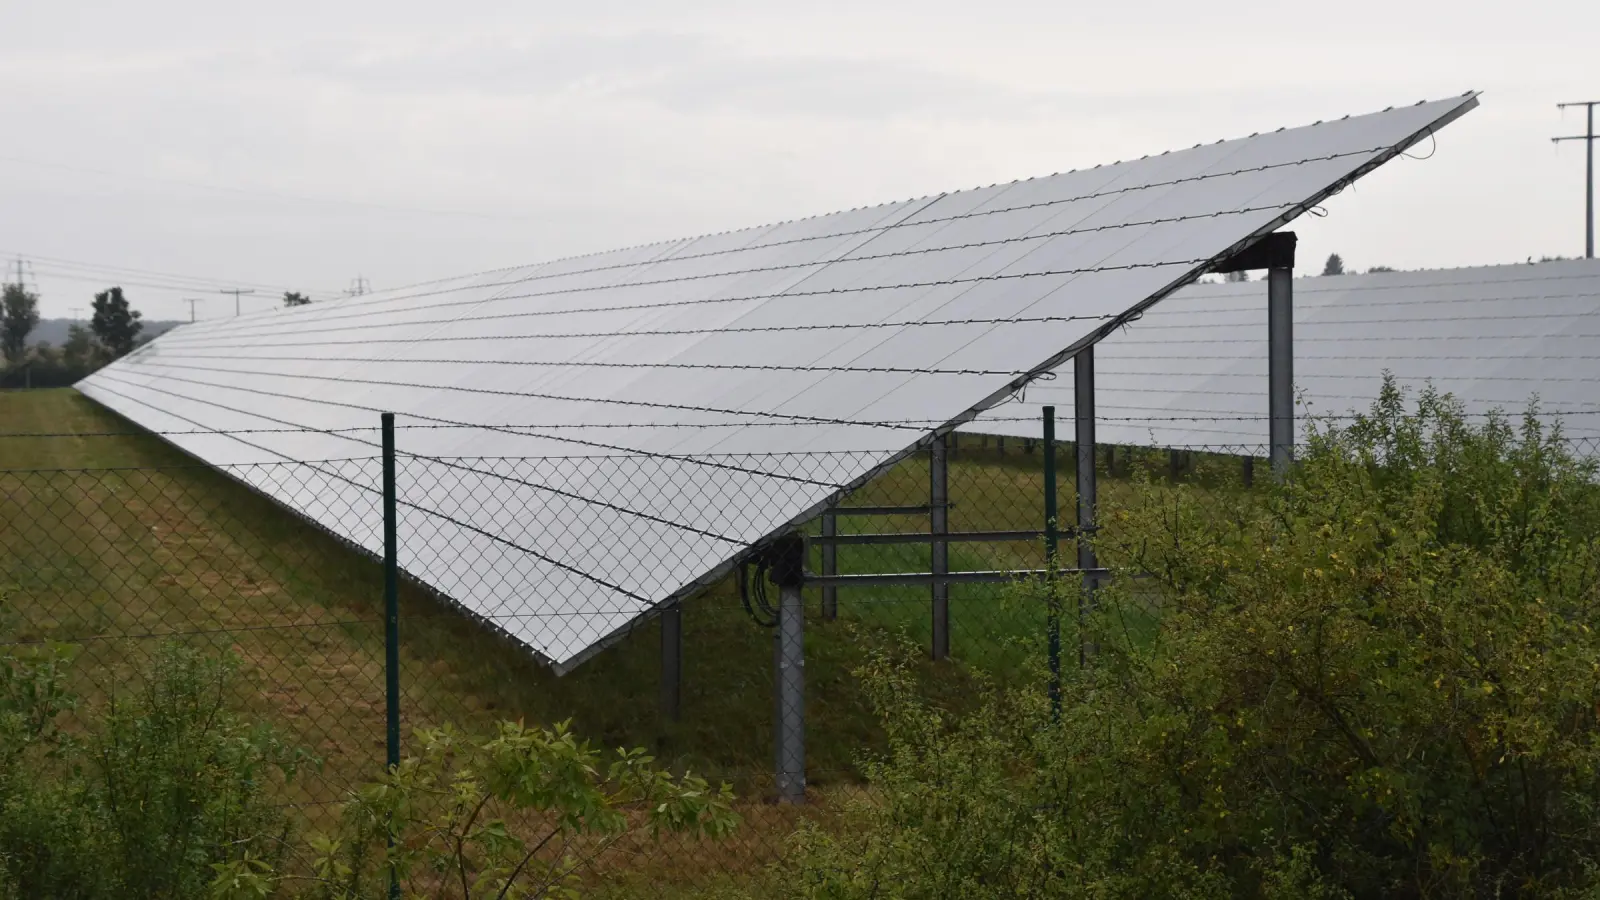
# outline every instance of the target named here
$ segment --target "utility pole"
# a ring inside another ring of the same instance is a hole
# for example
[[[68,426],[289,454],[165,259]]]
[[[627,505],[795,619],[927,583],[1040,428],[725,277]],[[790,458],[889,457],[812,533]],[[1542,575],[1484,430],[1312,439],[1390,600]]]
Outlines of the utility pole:
[[[190,305],[191,317],[191,323],[196,322],[196,317],[195,313],[196,305],[200,302],[204,302],[204,298],[185,298],[180,302],[185,302]]]
[[[82,307],[72,307],[70,310],[74,321],[81,321],[81,317]]]
[[[1594,111],[1600,100],[1557,104],[1558,108],[1563,110],[1569,107],[1582,106],[1586,108],[1587,116],[1587,126],[1585,135],[1564,136],[1552,138],[1552,142],[1557,144],[1567,141],[1583,140],[1586,144],[1586,203],[1585,210],[1586,258],[1595,258],[1594,167],[1594,144],[1596,137],[1594,126]]]
[[[225,294],[231,294],[235,296],[236,306],[236,317],[241,314],[240,300],[240,296],[246,294],[254,294],[255,290],[229,289],[222,289],[218,292]]]

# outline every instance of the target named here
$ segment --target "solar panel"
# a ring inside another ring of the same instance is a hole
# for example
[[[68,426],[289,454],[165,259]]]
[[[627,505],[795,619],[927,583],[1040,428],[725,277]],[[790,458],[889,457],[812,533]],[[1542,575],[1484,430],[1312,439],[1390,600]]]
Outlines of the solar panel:
[[[380,410],[429,427],[400,431],[402,567],[565,671],[658,608],[724,572],[750,546],[805,520],[927,439],[1000,399],[1203,271],[1214,259],[1248,245],[1477,105],[1472,94],[1079,171],[743,230],[483,273],[334,302],[181,327],[80,383],[80,391],[154,431],[215,431],[170,436],[181,448],[212,464],[331,459],[372,452],[373,435],[334,430],[373,425]],[[254,486],[365,549],[381,547],[380,524],[338,509],[364,507],[338,497],[376,490],[376,476],[366,483],[311,465],[312,478]]]
[[[1578,440],[1600,437],[1600,356],[1592,351],[1600,340],[1600,260],[1572,260],[1533,264],[1305,278],[1295,281],[1295,379],[1304,402],[1299,415],[1341,418],[1369,409],[1387,371],[1411,393],[1431,385],[1460,399],[1468,415],[1481,416],[1495,409],[1519,417],[1536,394],[1546,422],[1559,418],[1567,435]],[[1267,442],[1267,289],[1265,281],[1190,286],[1176,293],[1136,322],[1096,346],[1097,435],[1103,443],[1155,447],[1259,447]],[[1072,416],[1072,371],[1065,366],[1054,380],[1035,382],[1019,400],[997,406],[967,430],[1028,438],[1038,437],[1043,405],[1057,405],[1059,417]]]

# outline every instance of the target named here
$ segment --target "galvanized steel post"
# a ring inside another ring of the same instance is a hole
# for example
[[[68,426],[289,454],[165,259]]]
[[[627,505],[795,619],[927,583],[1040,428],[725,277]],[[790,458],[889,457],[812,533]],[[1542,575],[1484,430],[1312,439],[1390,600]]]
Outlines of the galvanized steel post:
[[[1058,566],[1058,504],[1056,474],[1055,406],[1043,406],[1044,474],[1044,530],[1047,577],[1047,647],[1049,674],[1048,690],[1053,721],[1059,718],[1061,704],[1060,641],[1060,610],[1057,600],[1055,572]]]
[[[1272,267],[1268,272],[1269,392],[1269,431],[1271,464],[1274,476],[1280,480],[1286,476],[1293,459],[1294,423],[1293,366],[1293,269],[1288,267]]]
[[[1078,607],[1078,638],[1080,667],[1086,662],[1089,649],[1085,641],[1085,628],[1097,585],[1097,576],[1088,571],[1097,568],[1096,556],[1092,542],[1095,528],[1096,507],[1095,426],[1095,397],[1094,350],[1092,345],[1078,352],[1074,359],[1077,522],[1077,566],[1084,571]]]
[[[945,659],[949,654],[950,639],[949,628],[949,584],[938,577],[948,573],[948,544],[940,537],[948,532],[948,471],[945,438],[939,434],[930,445],[930,492],[931,572],[934,576],[931,588],[932,612],[932,640],[931,655],[934,660]]]
[[[803,594],[805,544],[799,536],[793,535],[779,541],[772,549],[773,556],[769,571],[779,590],[778,619],[776,631],[776,663],[777,726],[775,743],[777,792],[780,803],[799,804],[805,801],[805,686],[804,663],[804,613]]]
[[[393,771],[400,763],[399,611],[398,606],[398,534],[394,414],[381,413],[382,450],[382,484],[384,527],[385,682],[386,704],[386,764]],[[397,874],[391,868],[389,891],[390,897],[397,898],[401,895]],[[393,840],[392,831],[388,837],[391,847]]]

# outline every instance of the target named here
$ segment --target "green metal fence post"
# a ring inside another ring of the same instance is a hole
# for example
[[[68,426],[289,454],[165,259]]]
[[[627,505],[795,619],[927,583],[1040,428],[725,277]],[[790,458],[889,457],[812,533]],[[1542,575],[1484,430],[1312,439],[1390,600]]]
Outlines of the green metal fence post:
[[[1056,473],[1055,406],[1044,406],[1043,411],[1045,539],[1048,601],[1048,618],[1047,631],[1048,641],[1049,693],[1053,721],[1059,718],[1061,702],[1060,652],[1061,648],[1059,611],[1057,607],[1055,587],[1055,570],[1057,566],[1058,536],[1058,507]]]
[[[387,767],[392,771],[400,764],[399,610],[398,605],[398,535],[394,414],[384,412],[381,416],[382,432],[382,481],[384,516],[384,575],[385,637],[385,667]],[[389,896],[393,898],[400,898],[400,886],[395,872],[391,867]],[[389,841],[392,847],[394,837],[391,830]]]

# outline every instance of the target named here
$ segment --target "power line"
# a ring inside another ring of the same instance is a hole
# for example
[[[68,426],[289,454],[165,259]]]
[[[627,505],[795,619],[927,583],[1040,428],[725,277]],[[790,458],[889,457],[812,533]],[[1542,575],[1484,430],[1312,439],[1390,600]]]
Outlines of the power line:
[[[109,276],[114,279],[125,275],[147,278],[154,278],[173,283],[193,283],[192,289],[225,286],[238,286],[270,290],[288,290],[288,286],[269,283],[188,275],[178,273],[34,254],[23,254],[14,250],[0,251],[6,255],[19,256],[25,255],[31,260],[39,262],[51,268],[79,271]]]
[[[1586,145],[1586,203],[1585,210],[1586,258],[1595,258],[1594,167],[1594,144],[1596,137],[1594,126],[1594,110],[1600,101],[1583,101],[1557,104],[1559,110],[1575,106],[1586,107],[1587,127],[1585,135],[1553,137],[1552,142],[1557,144],[1568,141],[1583,140]]]
[[[406,206],[354,200],[315,197],[272,190],[241,188],[156,176],[141,175],[10,156],[0,156],[0,162],[87,174],[103,177],[142,181],[172,185],[197,190],[274,199],[282,201],[360,208],[390,212],[471,218],[488,220],[530,222],[536,220],[532,217],[436,208]]]

